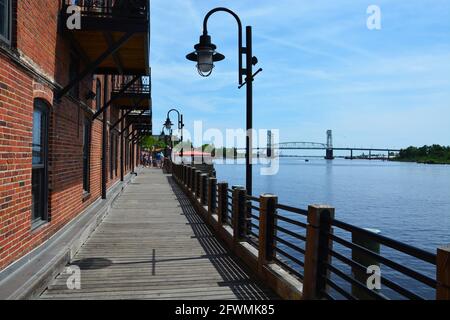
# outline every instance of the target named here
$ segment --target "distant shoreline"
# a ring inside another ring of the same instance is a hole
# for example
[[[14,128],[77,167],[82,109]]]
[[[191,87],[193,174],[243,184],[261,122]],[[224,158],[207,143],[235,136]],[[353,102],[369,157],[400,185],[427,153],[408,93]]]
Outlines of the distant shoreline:
[[[406,162],[422,164],[437,165],[450,165],[450,160],[436,160],[430,159],[426,160],[408,159],[398,159],[392,158],[394,159],[389,159],[389,161],[400,162]]]

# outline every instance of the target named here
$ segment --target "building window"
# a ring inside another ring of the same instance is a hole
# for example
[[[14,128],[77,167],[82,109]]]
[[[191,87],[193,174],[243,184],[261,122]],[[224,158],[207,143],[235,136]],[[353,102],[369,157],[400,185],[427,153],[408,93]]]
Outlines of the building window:
[[[97,111],[100,110],[101,106],[101,97],[102,93],[101,86],[101,81],[98,79],[97,78],[96,85],[96,109]]]
[[[89,119],[85,117],[83,128],[83,189],[85,193],[89,193],[90,191],[90,182],[89,184],[90,176],[90,153],[91,131],[91,123]]]
[[[33,117],[32,142],[32,222],[39,222],[47,219],[48,195],[48,170],[47,166],[48,158],[48,109],[45,103],[40,100],[35,100],[34,104]]]
[[[11,35],[12,17],[12,13],[11,4],[12,0],[0,0],[0,39],[8,43],[12,42],[11,41]]]

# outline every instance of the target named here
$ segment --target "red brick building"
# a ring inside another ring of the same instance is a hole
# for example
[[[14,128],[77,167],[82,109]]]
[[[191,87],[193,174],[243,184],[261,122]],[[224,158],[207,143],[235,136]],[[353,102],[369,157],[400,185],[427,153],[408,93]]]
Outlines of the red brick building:
[[[0,0],[0,272],[44,242],[93,204],[108,196],[108,189],[126,179],[138,163],[138,145],[141,138],[151,132],[151,113],[149,51],[149,2],[139,0],[91,1],[57,0]],[[82,28],[69,29],[67,19],[79,17]],[[78,5],[79,11],[72,11],[74,3]]]

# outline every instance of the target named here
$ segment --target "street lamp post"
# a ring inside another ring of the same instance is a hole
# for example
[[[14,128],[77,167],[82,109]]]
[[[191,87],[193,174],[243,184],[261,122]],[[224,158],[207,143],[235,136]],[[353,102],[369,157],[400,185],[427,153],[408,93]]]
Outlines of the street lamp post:
[[[176,112],[178,116],[178,129],[180,130],[181,136],[180,140],[181,146],[180,155],[182,160],[183,158],[183,132],[184,125],[183,118],[183,114],[182,114],[176,109],[170,109],[167,114],[167,118],[164,124],[164,127],[169,130],[172,134],[172,128],[173,124],[170,119],[170,113],[172,112]],[[173,144],[171,141],[172,145],[172,149],[173,148]]]
[[[248,194],[252,195],[252,149],[253,97],[253,82],[255,75],[262,71],[261,67],[254,75],[252,67],[258,63],[257,58],[252,55],[252,30],[251,26],[246,26],[246,46],[243,48],[242,24],[240,19],[237,14],[227,8],[219,7],[208,12],[205,17],[203,23],[203,33],[200,37],[199,43],[194,46],[195,51],[187,55],[186,58],[191,61],[197,62],[197,68],[200,75],[206,77],[212,73],[214,67],[214,63],[225,59],[225,56],[216,51],[216,46],[211,41],[211,36],[208,35],[207,26],[208,20],[211,15],[219,11],[229,13],[236,19],[238,26],[238,77],[239,89],[246,85],[246,127],[247,131],[246,140],[246,189]],[[246,55],[246,67],[243,69],[243,55]]]
[[[166,145],[164,151],[165,151],[165,155],[167,155],[167,144],[168,146],[167,140],[167,136],[165,132],[163,131],[167,128],[164,126],[163,126],[159,137],[164,143]]]

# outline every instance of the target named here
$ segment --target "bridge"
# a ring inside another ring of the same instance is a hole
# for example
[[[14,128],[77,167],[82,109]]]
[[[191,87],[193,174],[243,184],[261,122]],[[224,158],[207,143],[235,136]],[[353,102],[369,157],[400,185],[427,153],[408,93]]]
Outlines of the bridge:
[[[354,151],[368,152],[367,159],[374,159],[373,153],[378,152],[387,152],[387,159],[389,159],[392,153],[395,153],[400,151],[399,149],[387,148],[377,148],[355,147],[334,147],[333,145],[332,130],[327,130],[327,143],[311,142],[286,142],[275,144],[273,144],[272,134],[271,131],[268,131],[268,136],[267,140],[268,142],[266,152],[268,157],[271,157],[274,151],[291,150],[326,150],[325,159],[329,160],[333,160],[335,158],[334,151],[349,151],[350,153],[348,159],[354,159]]]
[[[291,155],[281,155],[281,152],[287,150],[325,150],[325,159],[332,160],[336,158],[334,154],[335,151],[349,151],[349,156],[341,156],[337,158],[355,159],[354,152],[367,152],[366,159],[389,159],[393,153],[398,153],[401,149],[388,148],[350,147],[333,147],[333,141],[332,130],[327,130],[326,134],[327,136],[327,143],[313,142],[283,142],[274,144],[273,141],[272,133],[269,129],[267,136],[267,148],[252,148],[257,151],[258,158],[265,149],[266,157],[271,157],[278,152],[278,155],[282,157],[295,157]],[[379,156],[380,151],[382,153],[386,153],[386,156]],[[236,152],[238,150],[245,150],[245,148],[236,148]]]

